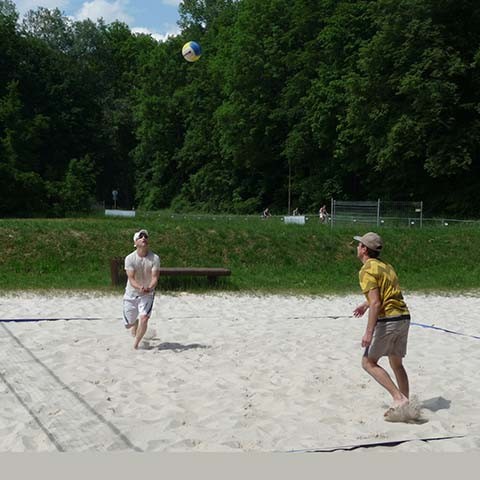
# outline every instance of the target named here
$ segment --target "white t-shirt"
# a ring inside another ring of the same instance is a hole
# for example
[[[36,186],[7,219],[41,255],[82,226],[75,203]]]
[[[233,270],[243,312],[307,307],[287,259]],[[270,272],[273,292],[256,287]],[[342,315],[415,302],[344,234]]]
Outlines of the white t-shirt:
[[[125,257],[125,270],[133,270],[135,273],[134,278],[140,285],[147,286],[149,285],[152,279],[152,272],[160,269],[160,257],[151,251],[144,257],[138,255],[137,251],[135,251]],[[144,293],[134,288],[131,284],[129,279],[127,279],[125,294],[125,298],[134,298],[141,295],[153,295],[155,292]]]

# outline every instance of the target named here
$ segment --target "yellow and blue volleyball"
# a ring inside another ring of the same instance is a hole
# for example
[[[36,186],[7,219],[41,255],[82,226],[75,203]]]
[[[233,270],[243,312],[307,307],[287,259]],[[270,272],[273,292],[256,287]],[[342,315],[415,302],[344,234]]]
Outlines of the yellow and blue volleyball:
[[[189,62],[193,62],[197,61],[200,57],[202,53],[202,50],[200,46],[197,42],[193,41],[189,41],[183,46],[182,50],[182,54],[185,60]]]

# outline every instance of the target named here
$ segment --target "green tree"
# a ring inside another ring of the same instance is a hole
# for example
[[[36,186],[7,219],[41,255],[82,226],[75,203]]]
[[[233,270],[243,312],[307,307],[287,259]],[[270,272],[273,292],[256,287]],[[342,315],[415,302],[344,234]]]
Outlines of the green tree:
[[[1,204],[0,211],[5,214],[22,216],[43,211],[46,207],[46,196],[44,183],[38,172],[37,151],[48,126],[48,122],[41,114],[31,118],[25,118],[24,107],[18,91],[18,82],[13,81],[8,84],[5,96],[0,99],[0,164],[2,171],[2,186],[0,190],[5,199]]]
[[[133,157],[135,164],[136,204],[148,209],[168,207],[187,173],[176,167],[175,154],[181,146],[185,128],[185,116],[189,113],[182,109],[176,92],[185,82],[185,71],[181,69],[181,62],[185,63],[181,57],[181,41],[177,39],[169,39],[165,42],[160,44],[145,57],[140,67],[141,79],[136,98],[135,115],[137,144],[133,152]]]
[[[357,70],[349,75],[348,90],[348,108],[339,142],[346,156],[356,151],[361,144],[365,151],[364,160],[372,171],[365,183],[368,189],[375,185],[379,195],[397,198],[430,196],[430,201],[456,211],[465,211],[472,206],[470,198],[462,201],[450,187],[453,180],[466,186],[471,183],[472,172],[478,172],[478,141],[480,130],[478,111],[478,91],[474,85],[478,78],[475,54],[480,42],[480,35],[476,26],[480,16],[480,9],[476,2],[464,1],[382,0],[371,5],[376,33],[361,49]]]
[[[31,10],[26,13],[22,22],[22,28],[24,32],[31,36],[40,40],[53,49],[63,52],[67,52],[71,49],[73,41],[71,23],[62,13],[58,8],[50,9],[43,7],[39,7],[35,10]]]
[[[69,163],[62,189],[62,194],[65,210],[70,213],[88,213],[92,210],[95,200],[96,177],[95,164],[89,155],[79,159],[72,159]]]

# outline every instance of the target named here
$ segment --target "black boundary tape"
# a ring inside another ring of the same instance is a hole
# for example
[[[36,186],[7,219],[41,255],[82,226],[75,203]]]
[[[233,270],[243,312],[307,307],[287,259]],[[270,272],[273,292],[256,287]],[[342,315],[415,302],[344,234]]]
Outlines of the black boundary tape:
[[[360,448],[369,448],[385,446],[386,447],[392,447],[397,446],[404,443],[416,441],[421,441],[426,442],[462,438],[466,437],[463,435],[454,435],[456,436],[433,437],[419,438],[415,438],[400,440],[369,443],[358,444],[325,448],[318,448],[298,450],[291,450],[286,453],[329,453],[341,450],[346,451],[351,451]]]

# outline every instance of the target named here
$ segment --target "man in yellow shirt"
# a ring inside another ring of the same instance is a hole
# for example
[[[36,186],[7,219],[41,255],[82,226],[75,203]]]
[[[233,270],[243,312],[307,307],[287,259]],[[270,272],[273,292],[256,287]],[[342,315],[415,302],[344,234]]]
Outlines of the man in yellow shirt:
[[[366,297],[366,301],[357,307],[353,313],[355,317],[361,317],[368,309],[368,320],[365,332],[362,339],[362,347],[366,347],[362,362],[363,368],[382,386],[389,392],[393,400],[393,404],[385,413],[386,417],[397,408],[409,403],[409,383],[407,374],[403,364],[403,358],[406,354],[408,333],[410,322],[410,314],[399,287],[398,277],[393,267],[379,258],[383,245],[383,239],[372,231],[362,236],[353,237],[359,242],[357,248],[357,256],[363,264],[359,274],[360,287]],[[378,365],[378,361],[383,356],[388,356],[389,362],[395,376],[396,384],[385,369]]]

